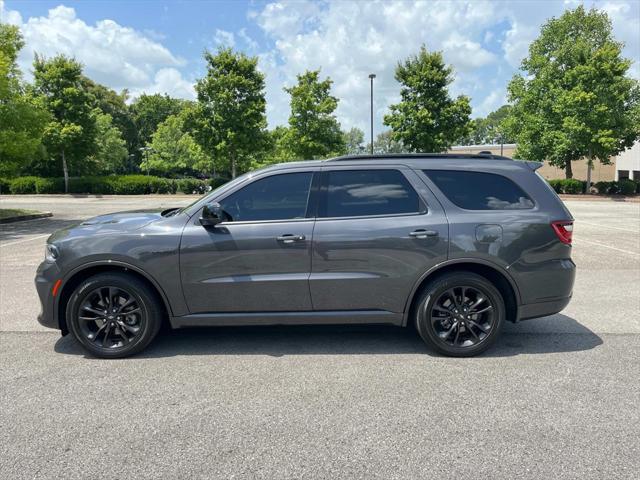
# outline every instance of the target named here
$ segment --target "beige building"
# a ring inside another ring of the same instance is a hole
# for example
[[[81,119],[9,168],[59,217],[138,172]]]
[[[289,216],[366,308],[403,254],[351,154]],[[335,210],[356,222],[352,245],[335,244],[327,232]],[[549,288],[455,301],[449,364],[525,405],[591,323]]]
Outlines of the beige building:
[[[638,141],[632,148],[615,157],[610,165],[604,165],[597,161],[594,163],[594,167],[592,171],[592,182],[617,180],[619,178],[631,178],[640,179],[640,143]],[[512,157],[516,148],[516,144],[506,144],[502,145],[486,145],[454,146],[448,151],[451,153],[469,153],[476,154],[482,151],[488,151],[494,154]],[[548,179],[565,179],[565,170],[552,166],[546,162],[538,171],[543,176]],[[580,180],[586,180],[587,176],[587,164],[586,160],[572,162],[573,177]],[[635,171],[635,177],[631,176]]]

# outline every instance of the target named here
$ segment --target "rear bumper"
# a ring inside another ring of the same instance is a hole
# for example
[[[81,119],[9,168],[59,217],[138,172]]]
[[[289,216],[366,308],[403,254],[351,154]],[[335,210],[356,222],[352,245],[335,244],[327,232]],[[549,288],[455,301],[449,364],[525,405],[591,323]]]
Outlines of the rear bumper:
[[[55,298],[53,295],[53,287],[56,281],[60,276],[60,270],[55,263],[42,262],[38,268],[35,279],[35,284],[38,295],[40,301],[41,309],[37,319],[40,324],[49,328],[60,329],[57,317],[55,313]]]
[[[555,314],[563,310],[571,300],[572,296],[570,296],[557,299],[551,301],[520,305],[518,312],[518,320],[524,320],[546,316]]]

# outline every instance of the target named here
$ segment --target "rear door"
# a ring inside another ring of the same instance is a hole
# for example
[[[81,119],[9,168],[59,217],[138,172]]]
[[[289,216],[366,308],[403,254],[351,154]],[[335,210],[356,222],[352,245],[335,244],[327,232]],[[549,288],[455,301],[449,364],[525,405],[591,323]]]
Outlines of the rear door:
[[[395,165],[383,166],[330,166],[323,167],[319,193],[317,217],[313,239],[310,287],[314,310],[380,310],[398,313],[403,312],[410,292],[423,273],[436,264],[446,260],[448,247],[448,225],[443,209],[414,171],[407,167]]]

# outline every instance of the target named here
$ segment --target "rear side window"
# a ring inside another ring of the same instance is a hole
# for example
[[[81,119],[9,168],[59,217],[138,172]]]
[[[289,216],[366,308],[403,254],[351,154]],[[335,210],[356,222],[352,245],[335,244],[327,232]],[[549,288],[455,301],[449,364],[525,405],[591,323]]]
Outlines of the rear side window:
[[[419,196],[402,173],[396,170],[373,169],[375,170],[345,170],[327,171],[325,179],[326,185],[319,210],[319,217],[342,217],[405,214],[417,213],[423,210]]]
[[[509,179],[501,175],[479,172],[443,170],[424,170],[425,173],[451,202],[461,208],[469,210],[496,210],[529,209],[535,205],[528,195],[517,185]]]

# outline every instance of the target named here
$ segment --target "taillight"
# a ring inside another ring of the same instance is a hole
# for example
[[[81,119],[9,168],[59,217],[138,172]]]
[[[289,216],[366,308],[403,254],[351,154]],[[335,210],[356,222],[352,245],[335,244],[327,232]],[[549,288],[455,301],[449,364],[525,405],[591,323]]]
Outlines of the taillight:
[[[570,245],[572,242],[573,225],[573,221],[553,221],[551,225],[558,238],[562,243]]]

